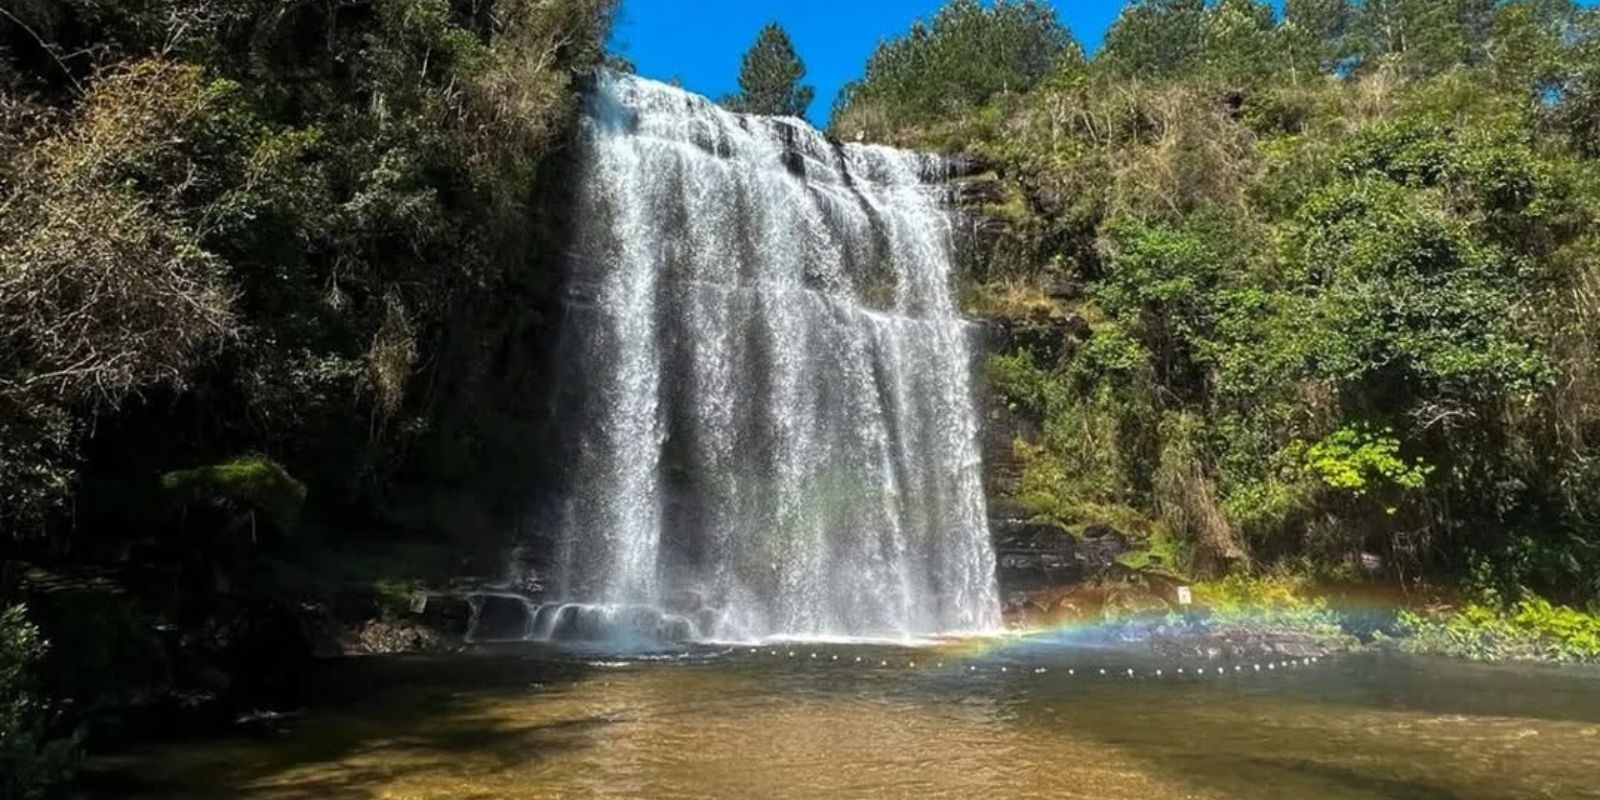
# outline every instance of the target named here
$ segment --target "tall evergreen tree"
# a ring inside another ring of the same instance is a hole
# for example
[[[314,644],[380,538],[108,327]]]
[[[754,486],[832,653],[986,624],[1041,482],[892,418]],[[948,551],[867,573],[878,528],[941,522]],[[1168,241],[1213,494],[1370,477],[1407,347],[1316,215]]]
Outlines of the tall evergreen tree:
[[[1236,87],[1271,79],[1278,42],[1274,27],[1274,14],[1271,7],[1261,0],[1218,0],[1205,14],[1203,26],[1204,61],[1209,74]]]
[[[1352,0],[1287,0],[1284,7],[1284,25],[1279,34],[1289,42],[1295,56],[1304,56],[1306,64],[1294,63],[1295,68],[1332,73],[1344,66],[1350,54],[1347,39],[1354,14]]]
[[[1433,75],[1460,64],[1475,65],[1483,62],[1493,26],[1494,0],[1366,0],[1357,6],[1354,27],[1362,60],[1369,65],[1384,57],[1393,58],[1406,72],[1417,75]]]
[[[1566,44],[1578,41],[1572,34],[1577,31],[1578,8],[1572,0],[1532,0],[1528,2],[1507,3],[1497,8],[1486,62],[1500,89],[1524,93],[1530,100],[1543,103],[1551,93],[1562,90],[1570,58]]]
[[[1135,0],[1126,7],[1107,33],[1103,51],[1098,59],[1116,75],[1144,77],[1163,77],[1179,74],[1195,67],[1204,47],[1205,0]]]
[[[744,55],[739,80],[740,92],[721,101],[727,107],[738,112],[771,115],[803,117],[814,98],[815,87],[800,84],[806,73],[806,68],[796,53],[791,39],[782,26],[774,22],[764,27],[753,45]]]
[[[901,122],[933,119],[987,103],[999,94],[1028,92],[1066,57],[1082,61],[1082,50],[1056,16],[1052,6],[1041,0],[997,0],[988,6],[976,0],[949,0],[928,22],[915,22],[906,35],[884,41],[870,57],[863,79],[846,87],[833,111],[834,126],[851,116],[857,126],[870,116],[880,123],[892,117]]]

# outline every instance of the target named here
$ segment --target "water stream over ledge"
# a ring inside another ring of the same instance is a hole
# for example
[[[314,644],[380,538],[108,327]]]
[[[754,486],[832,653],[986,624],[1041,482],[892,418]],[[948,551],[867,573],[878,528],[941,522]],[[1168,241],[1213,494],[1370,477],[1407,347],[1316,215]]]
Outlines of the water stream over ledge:
[[[569,477],[557,505],[549,608],[536,612],[535,636],[560,639],[675,640],[841,635],[909,638],[938,632],[994,630],[1001,624],[994,556],[986,523],[970,377],[969,331],[953,300],[952,228],[940,158],[882,147],[836,144],[800,120],[731,114],[700,96],[654,81],[602,71],[586,103],[578,137],[571,262],[560,336],[561,391],[555,411]]]
[[[93,784],[108,788],[104,796],[253,800],[631,798],[1039,798],[1261,800],[1276,798],[1483,800],[1600,797],[1600,670],[1538,666],[1492,666],[1376,653],[1233,669],[1155,661],[1145,648],[1084,648],[1022,639],[999,647],[963,642],[914,648],[860,645],[700,647],[627,658],[537,645],[498,646],[456,656],[366,659],[329,664],[328,703],[271,731],[195,744],[154,746],[92,764]]]

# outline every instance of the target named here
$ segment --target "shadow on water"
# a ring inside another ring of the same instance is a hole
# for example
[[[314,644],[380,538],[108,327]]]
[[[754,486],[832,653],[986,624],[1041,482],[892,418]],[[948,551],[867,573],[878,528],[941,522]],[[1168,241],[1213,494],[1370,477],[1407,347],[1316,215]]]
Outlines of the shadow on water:
[[[1284,759],[1252,758],[1247,761],[1258,765],[1264,770],[1276,773],[1300,773],[1320,780],[1328,784],[1337,785],[1373,798],[1393,798],[1397,800],[1469,800],[1466,796],[1446,788],[1413,780],[1373,775],[1349,768],[1302,760]]]
[[[94,760],[80,781],[84,796],[92,798],[153,797],[269,797],[273,800],[363,800],[378,796],[388,783],[419,775],[464,774],[498,770],[589,748],[600,730],[629,720],[609,715],[521,724],[480,711],[484,696],[558,694],[588,679],[595,671],[582,661],[546,653],[487,649],[448,656],[367,657],[326,662],[308,692],[305,711],[244,725],[220,738],[168,747],[141,748]],[[453,800],[468,800],[473,794],[451,794]],[[277,779],[293,774],[292,786]]]

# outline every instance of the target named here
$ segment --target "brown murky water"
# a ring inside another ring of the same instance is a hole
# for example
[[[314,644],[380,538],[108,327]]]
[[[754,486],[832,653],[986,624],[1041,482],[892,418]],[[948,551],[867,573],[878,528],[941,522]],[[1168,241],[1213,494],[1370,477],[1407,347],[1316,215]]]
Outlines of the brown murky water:
[[[1445,800],[1600,797],[1600,671],[1549,667],[1502,667],[1383,655],[1348,656],[1295,666],[1227,665],[1225,674],[1151,661],[1136,651],[1085,649],[1033,642],[988,650],[818,645],[723,649],[631,660],[536,649],[500,649],[447,658],[373,660],[340,666],[337,697],[272,733],[200,743],[153,746],[92,763],[92,774],[107,796],[257,800],[472,800],[540,798],[1207,798],[1413,798]]]

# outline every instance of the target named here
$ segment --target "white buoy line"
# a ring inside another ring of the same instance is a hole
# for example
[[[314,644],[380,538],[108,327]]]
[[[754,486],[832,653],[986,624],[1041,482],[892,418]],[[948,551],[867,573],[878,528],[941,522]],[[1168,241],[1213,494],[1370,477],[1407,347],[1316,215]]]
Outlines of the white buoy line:
[[[1210,675],[1243,675],[1307,667],[1320,663],[1321,657],[1305,657],[1301,658],[1238,663],[1214,666],[1139,667],[1095,667],[1098,676],[1110,677],[1115,676],[1130,679],[1159,679],[1182,676],[1204,677]],[[1012,665],[985,666],[968,663],[964,671],[969,674],[1009,674],[1013,672],[1042,676],[1052,673],[1048,667],[1019,667],[1013,671]],[[802,659],[809,661],[822,661],[825,654],[827,662],[841,662],[839,655],[769,649],[764,651],[766,656],[785,660]],[[850,664],[880,669],[919,669],[918,661],[908,659],[903,661],[880,658],[876,666],[859,656],[854,656]],[[930,665],[924,661],[921,670],[946,670],[946,663],[942,661]],[[1077,668],[1065,668],[1066,677],[1077,677]],[[760,656],[764,652],[758,648],[749,648],[748,653]]]

